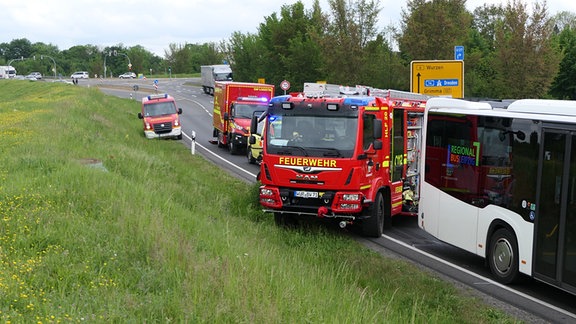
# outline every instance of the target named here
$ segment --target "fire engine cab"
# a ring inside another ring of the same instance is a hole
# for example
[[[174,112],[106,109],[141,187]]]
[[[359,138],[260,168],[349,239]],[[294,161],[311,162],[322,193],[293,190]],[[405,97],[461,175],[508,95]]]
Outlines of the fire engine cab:
[[[182,108],[177,108],[174,98],[167,94],[154,94],[142,98],[142,110],[138,114],[138,118],[143,120],[144,133],[147,138],[169,138],[182,139],[182,135],[180,117],[179,115],[182,114]]]
[[[252,117],[255,111],[264,111],[274,93],[274,85],[255,83],[215,81],[214,98],[213,123],[213,136],[217,138],[217,142],[220,147],[227,147],[231,154],[238,154],[247,149],[247,139],[250,133],[248,128]]]
[[[384,227],[391,225],[391,217],[397,215],[417,215],[418,184],[420,172],[418,161],[420,152],[421,124],[427,96],[407,92],[360,87],[355,88],[325,85],[313,91],[275,97],[270,100],[263,135],[263,154],[259,179],[261,183],[259,198],[264,211],[273,213],[277,225],[287,225],[297,222],[299,218],[312,216],[334,220],[343,228],[349,225],[357,226],[365,236],[381,237]],[[331,95],[329,89],[337,89]]]

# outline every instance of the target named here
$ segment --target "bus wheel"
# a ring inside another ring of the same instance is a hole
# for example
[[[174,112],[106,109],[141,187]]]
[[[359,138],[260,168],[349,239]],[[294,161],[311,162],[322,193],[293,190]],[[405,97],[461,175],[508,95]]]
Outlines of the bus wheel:
[[[490,245],[488,253],[488,260],[491,272],[497,281],[504,284],[508,284],[516,282],[519,277],[519,265],[517,241],[516,240],[515,235],[505,228],[501,228],[493,233],[490,239]]]
[[[374,204],[371,209],[370,217],[362,221],[362,231],[364,236],[374,237],[378,238],[382,236],[383,232],[385,203],[382,193],[379,192],[376,197]]]

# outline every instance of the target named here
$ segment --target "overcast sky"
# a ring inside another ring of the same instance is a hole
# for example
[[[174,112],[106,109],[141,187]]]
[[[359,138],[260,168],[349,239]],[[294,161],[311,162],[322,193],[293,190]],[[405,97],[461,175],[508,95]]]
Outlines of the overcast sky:
[[[27,38],[31,43],[41,42],[55,45],[62,51],[76,45],[95,45],[101,48],[121,44],[127,47],[138,45],[162,57],[170,44],[200,44],[208,42],[218,42],[229,39],[233,32],[257,33],[259,24],[264,22],[264,18],[275,12],[279,13],[282,5],[295,3],[295,0],[126,0],[0,0],[0,43],[8,43],[14,39]],[[399,26],[401,11],[406,8],[406,0],[380,0],[381,14],[379,18],[379,29],[392,25]],[[549,0],[547,4],[550,15],[563,11],[576,12],[576,0]],[[467,0],[467,6],[470,11],[484,3],[497,3],[501,0]],[[307,11],[312,8],[313,0],[302,0]],[[323,11],[329,11],[327,0],[319,0]],[[531,8],[535,1],[524,1]]]

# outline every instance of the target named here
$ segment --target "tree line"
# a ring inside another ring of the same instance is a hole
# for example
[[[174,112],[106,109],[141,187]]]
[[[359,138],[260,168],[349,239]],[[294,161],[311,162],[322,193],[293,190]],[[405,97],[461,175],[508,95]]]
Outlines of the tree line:
[[[33,70],[51,76],[53,66],[42,57],[39,61],[38,56],[43,54],[55,58],[57,70],[70,73],[79,69],[102,75],[105,60],[109,75],[116,76],[127,71],[127,56],[134,72],[148,74],[184,74],[199,73],[201,65],[228,63],[232,65],[235,81],[255,82],[262,78],[268,83],[279,85],[282,80],[288,80],[292,85],[291,91],[301,90],[304,82],[324,81],[335,84],[364,85],[410,91],[410,62],[414,60],[454,60],[454,47],[458,45],[465,47],[465,97],[494,98],[543,98],[576,99],[576,78],[572,77],[576,70],[576,15],[570,12],[549,13],[546,2],[535,2],[530,5],[519,0],[510,0],[506,3],[479,6],[471,12],[466,8],[466,0],[408,0],[397,26],[393,25],[378,30],[378,15],[382,11],[377,0],[328,0],[328,11],[320,9],[319,0],[315,0],[311,8],[305,8],[302,2],[281,6],[279,11],[265,17],[254,33],[233,32],[230,38],[217,43],[191,44],[169,44],[162,58],[146,50],[142,46],[126,47],[121,44],[101,49],[93,45],[80,45],[61,51],[56,46],[39,43],[31,44],[26,38],[0,44],[0,60],[8,61],[20,57],[37,57],[18,62],[18,69]]]

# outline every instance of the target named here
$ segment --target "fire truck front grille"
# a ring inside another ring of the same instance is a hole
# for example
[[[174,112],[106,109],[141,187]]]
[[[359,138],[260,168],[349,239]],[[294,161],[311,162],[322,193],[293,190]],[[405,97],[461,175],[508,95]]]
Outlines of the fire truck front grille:
[[[281,195],[283,198],[283,202],[285,207],[291,207],[312,208],[316,209],[321,206],[330,206],[332,202],[334,193],[332,192],[325,192],[320,196],[316,198],[301,198],[296,196],[294,190],[282,190]]]
[[[154,128],[154,132],[158,134],[166,133],[170,133],[172,130],[172,123],[170,122],[163,122],[165,123],[154,124],[153,127]]]

